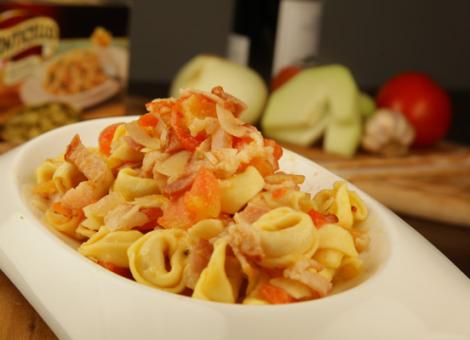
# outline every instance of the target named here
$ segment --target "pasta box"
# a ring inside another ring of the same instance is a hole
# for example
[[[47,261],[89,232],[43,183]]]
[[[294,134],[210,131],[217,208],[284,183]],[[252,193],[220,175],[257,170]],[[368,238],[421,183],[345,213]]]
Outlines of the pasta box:
[[[117,102],[121,101],[127,84],[129,51],[128,46],[128,22],[130,7],[121,3],[55,1],[37,2],[0,2],[0,139],[6,142],[21,143],[55,127],[79,120],[83,115],[87,115],[97,110],[103,110],[106,106],[115,107]],[[124,114],[123,110],[113,110],[110,115]]]

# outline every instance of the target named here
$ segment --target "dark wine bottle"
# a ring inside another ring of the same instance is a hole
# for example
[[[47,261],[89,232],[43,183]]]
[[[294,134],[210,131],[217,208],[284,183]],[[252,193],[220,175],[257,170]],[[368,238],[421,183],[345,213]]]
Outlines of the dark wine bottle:
[[[321,0],[235,0],[232,28],[228,41],[227,56],[232,61],[249,66],[259,72],[268,83],[272,76],[285,67],[315,58],[318,50],[320,24],[323,4]]]

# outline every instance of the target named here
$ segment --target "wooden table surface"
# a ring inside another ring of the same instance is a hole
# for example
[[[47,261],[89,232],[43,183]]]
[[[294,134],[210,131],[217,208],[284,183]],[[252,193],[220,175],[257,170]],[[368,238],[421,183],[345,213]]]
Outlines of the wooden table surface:
[[[55,335],[7,277],[0,270],[0,340],[9,339],[15,340],[28,339],[56,339]],[[470,228],[466,228],[444,224],[407,216],[400,216],[433,244],[470,278]],[[137,108],[130,113],[135,113],[139,112],[139,105],[132,105]]]

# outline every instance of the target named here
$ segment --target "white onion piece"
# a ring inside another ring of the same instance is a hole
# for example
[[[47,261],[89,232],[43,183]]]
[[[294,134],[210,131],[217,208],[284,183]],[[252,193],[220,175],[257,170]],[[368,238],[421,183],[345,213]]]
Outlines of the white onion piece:
[[[148,148],[153,149],[160,149],[161,145],[160,140],[156,138],[149,136],[146,131],[135,121],[130,123],[126,124],[126,129],[130,137],[136,142]]]
[[[212,135],[211,144],[211,150],[215,150],[225,148],[231,148],[232,146],[232,138],[222,129],[220,128],[216,130],[216,132]]]
[[[249,135],[251,131],[248,127],[243,125],[244,123],[233,115],[232,112],[226,109],[222,106],[217,104],[216,109],[217,117],[222,128],[229,134],[240,138],[241,137]]]

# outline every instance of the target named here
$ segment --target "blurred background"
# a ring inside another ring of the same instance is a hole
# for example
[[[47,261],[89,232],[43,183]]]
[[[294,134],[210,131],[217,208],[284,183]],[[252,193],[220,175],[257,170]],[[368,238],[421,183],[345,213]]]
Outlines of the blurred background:
[[[369,88],[377,88],[393,75],[406,70],[419,70],[429,74],[444,87],[457,91],[470,89],[470,73],[468,63],[470,59],[470,2],[466,0],[454,0],[447,4],[437,0],[399,0],[389,1],[359,0],[353,1],[325,0],[320,32],[319,58],[326,61],[343,63],[352,69],[359,85]],[[228,35],[232,27],[235,0],[165,1],[135,0],[133,8],[131,30],[132,51],[131,66],[131,82],[169,82],[182,64],[197,53],[213,53],[225,56]]]
[[[319,33],[318,59],[325,63],[341,63],[350,68],[359,86],[372,94],[391,77],[401,72],[412,70],[426,73],[451,93],[454,110],[454,122],[448,135],[451,140],[470,144],[470,102],[468,98],[470,91],[470,0],[454,0],[448,3],[437,0],[400,0],[390,1],[358,0],[354,1],[324,0]],[[209,53],[226,56],[228,38],[233,26],[236,0],[163,1],[136,0],[133,4],[130,35],[131,41],[130,92],[152,96],[166,95],[162,89],[162,85],[169,84],[179,68],[196,54]],[[279,3],[275,0],[257,1],[262,6],[271,3]],[[259,6],[253,4],[252,10]]]

